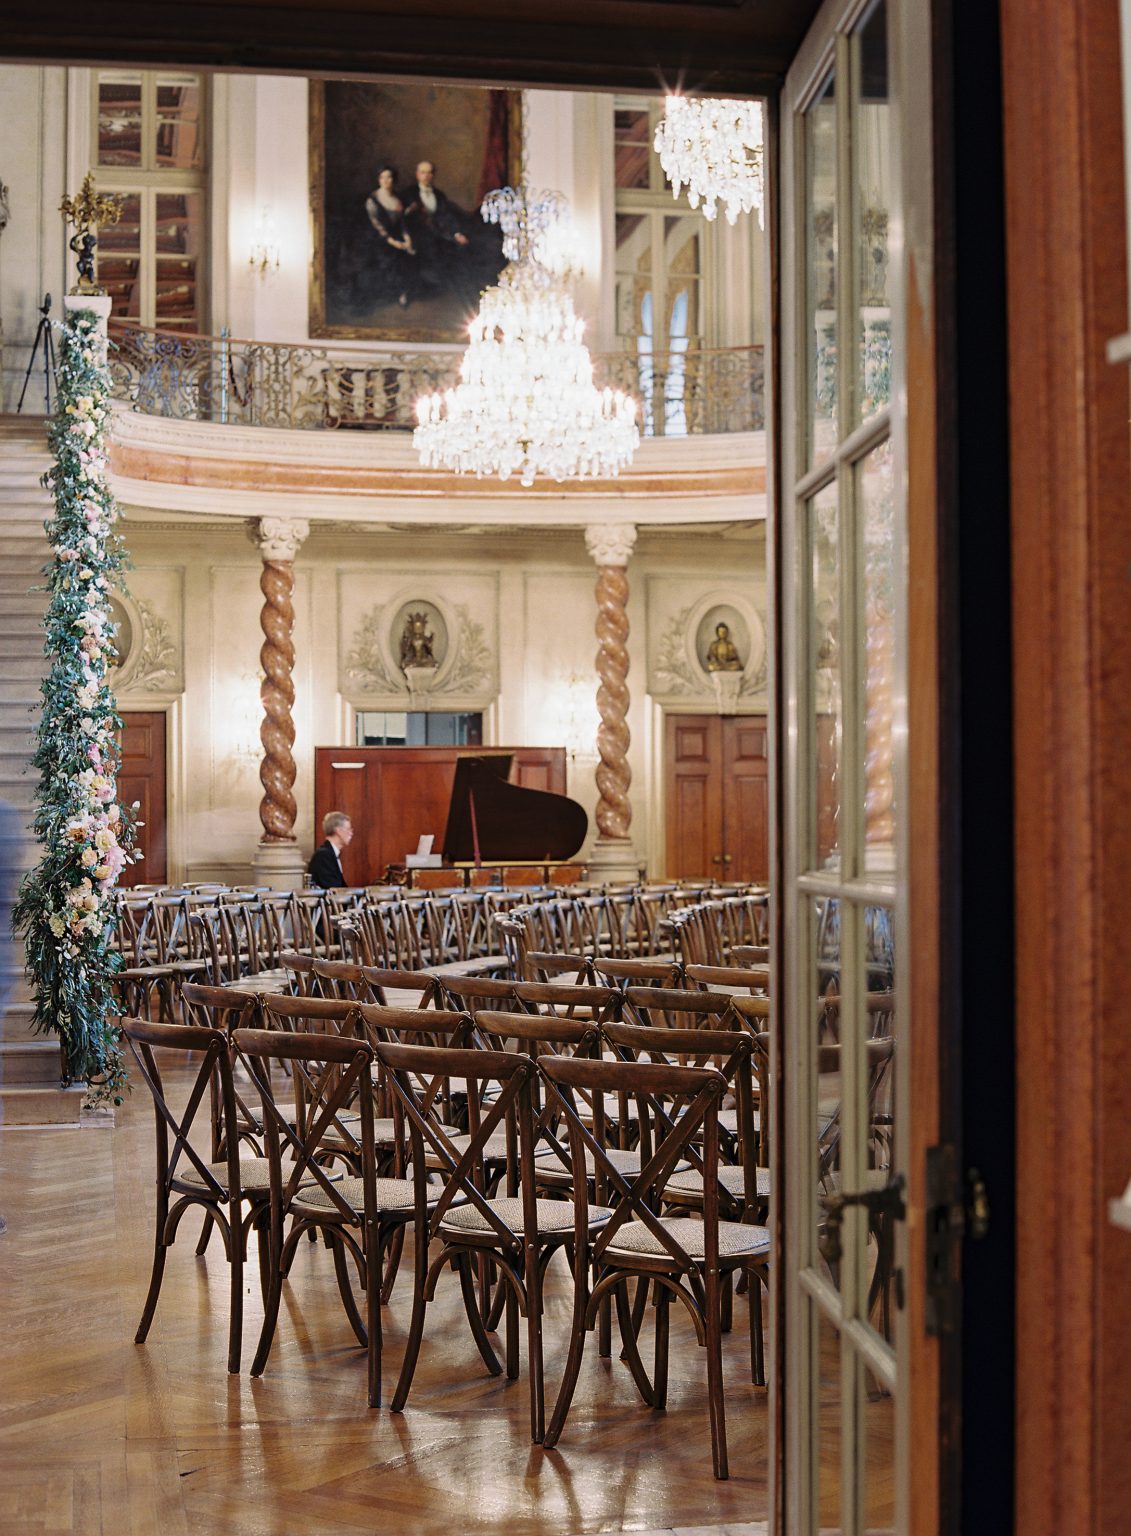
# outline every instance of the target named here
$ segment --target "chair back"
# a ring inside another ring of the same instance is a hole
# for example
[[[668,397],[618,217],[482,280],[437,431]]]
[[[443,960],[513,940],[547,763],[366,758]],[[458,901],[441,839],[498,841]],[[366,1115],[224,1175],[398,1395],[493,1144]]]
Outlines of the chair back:
[[[388,1006],[387,991],[394,990],[419,993],[419,999],[416,1006],[420,1008],[439,1008],[442,1002],[440,981],[435,977],[422,971],[406,971],[387,967],[364,965],[361,970],[365,991],[364,1001],[383,1006]]]
[[[510,1248],[521,1248],[522,1238],[485,1198],[485,1154],[488,1141],[500,1128],[505,1135],[508,1188],[520,1188],[523,1218],[521,1231],[537,1231],[534,1177],[534,1134],[530,1087],[537,1068],[528,1056],[505,1052],[381,1043],[375,1049],[407,1124],[411,1145],[417,1222],[428,1223],[429,1236],[436,1236],[444,1217],[456,1200],[474,1204],[495,1240]],[[428,1112],[421,1083],[436,1075],[466,1080],[470,1124],[466,1140],[458,1149]],[[444,1187],[429,1215],[428,1199],[436,1190],[429,1183],[428,1157],[439,1168]],[[486,1088],[498,1088],[495,1098],[484,1097]]]
[[[167,1192],[178,1187],[178,1173],[186,1162],[191,1166],[204,1188],[198,1191],[217,1202],[230,1202],[230,1194],[238,1203],[240,1187],[238,1117],[227,1033],[223,1030],[199,1026],[162,1024],[125,1016],[121,1021],[122,1035],[152,1095],[155,1110],[157,1180]],[[227,1190],[208,1166],[215,1158],[204,1159],[189,1140],[198,1114],[206,1101],[211,1112],[214,1083],[217,1087],[227,1152]],[[183,1110],[177,1116],[166,1099],[163,1081],[153,1053],[156,1047],[187,1057],[188,1052],[200,1052],[201,1058]]]
[[[357,1225],[357,1217],[326,1169],[339,1158],[361,1173],[367,1212],[376,1208],[375,1187],[376,1170],[371,1067],[374,1054],[366,1041],[333,1033],[281,1033],[275,1030],[237,1030],[233,1038],[236,1050],[259,1091],[273,1200],[285,1209],[301,1189],[317,1186],[328,1197],[331,1208],[346,1224]],[[289,1068],[301,1112],[293,1121],[277,1105],[271,1084],[270,1061],[281,1058]],[[284,1148],[292,1158],[284,1173],[282,1156]],[[342,1114],[350,1106],[357,1106],[357,1117]]]
[[[667,1268],[690,1274],[699,1265],[656,1214],[659,1196],[679,1162],[700,1156],[690,1148],[701,1137],[701,1167],[716,1168],[719,1154],[718,1109],[727,1084],[724,1075],[713,1067],[674,1066],[656,1062],[587,1060],[576,1057],[544,1056],[537,1064],[567,1128],[573,1179],[576,1242],[583,1244],[588,1231],[589,1183],[592,1178],[596,1203],[612,1207],[613,1215],[590,1242],[593,1263],[611,1262],[603,1257],[626,1222],[641,1222],[659,1245]],[[609,1094],[630,1096],[636,1101],[641,1127],[640,1169],[636,1174],[621,1172],[607,1153],[602,1107]],[[709,1272],[718,1267],[719,1179],[704,1178],[704,1263]],[[594,1107],[592,1128],[585,1123],[577,1107],[577,1093],[586,1093]],[[675,1101],[684,1106],[683,1113],[671,1124],[662,1106]]]

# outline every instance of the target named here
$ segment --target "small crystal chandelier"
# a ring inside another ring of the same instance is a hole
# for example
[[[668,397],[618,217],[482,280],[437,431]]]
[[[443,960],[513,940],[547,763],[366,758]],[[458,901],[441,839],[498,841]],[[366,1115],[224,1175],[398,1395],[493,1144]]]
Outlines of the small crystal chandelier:
[[[594,386],[591,359],[583,340],[584,322],[575,314],[570,290],[571,264],[568,240],[561,239],[567,200],[559,193],[532,192],[525,186],[490,192],[481,207],[482,217],[503,229],[503,252],[509,262],[496,284],[484,291],[460,368],[460,382],[454,387],[420,397],[413,441],[425,466],[506,479],[517,474],[523,486],[531,486],[539,473],[560,481],[570,477],[615,476],[631,459],[639,441],[635,400],[623,393]]]
[[[724,204],[728,223],[735,224],[739,214],[757,208],[760,226],[763,220],[763,160],[762,109],[757,101],[667,96],[664,117],[656,129],[654,146],[677,199],[685,183],[693,210],[702,202],[704,218],[713,222],[719,200]]]

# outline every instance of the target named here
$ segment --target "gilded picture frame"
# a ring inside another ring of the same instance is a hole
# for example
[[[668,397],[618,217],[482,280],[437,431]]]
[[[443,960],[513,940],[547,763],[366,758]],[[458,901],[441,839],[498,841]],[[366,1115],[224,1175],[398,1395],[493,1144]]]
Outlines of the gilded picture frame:
[[[309,330],[311,337],[438,344],[463,342],[481,290],[495,281],[504,264],[500,232],[480,219],[479,205],[487,190],[520,180],[521,92],[415,82],[311,81],[309,101],[310,200],[313,236],[309,296]]]

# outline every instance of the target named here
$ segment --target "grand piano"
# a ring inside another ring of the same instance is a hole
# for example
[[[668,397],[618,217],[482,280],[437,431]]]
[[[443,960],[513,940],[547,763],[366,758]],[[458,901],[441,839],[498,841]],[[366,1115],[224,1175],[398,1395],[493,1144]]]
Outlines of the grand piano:
[[[583,846],[589,828],[585,808],[565,795],[566,759],[565,748],[367,747],[359,748],[315,748],[315,828],[328,810],[344,810],[354,823],[354,837],[341,860],[348,883],[360,885],[382,880],[389,865],[401,865],[423,835],[433,835],[447,865],[462,869],[470,882],[476,869],[529,866],[529,878],[571,877],[565,869]],[[419,884],[451,883],[451,874],[420,870]]]

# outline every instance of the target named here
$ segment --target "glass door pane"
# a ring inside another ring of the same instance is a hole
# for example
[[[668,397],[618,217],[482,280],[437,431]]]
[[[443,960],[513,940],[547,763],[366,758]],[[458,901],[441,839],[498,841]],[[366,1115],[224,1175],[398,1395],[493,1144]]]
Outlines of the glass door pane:
[[[789,1536],[835,1530],[847,1536],[894,1528],[896,1420],[901,1393],[898,1314],[902,1301],[902,1134],[897,1110],[896,959],[893,916],[899,880],[896,717],[900,615],[906,600],[896,548],[900,515],[891,432],[891,306],[887,270],[888,222],[893,213],[885,0],[866,7],[844,0],[825,6],[826,38],[808,48],[804,72],[785,108],[788,264],[784,275],[785,354],[795,370],[784,465],[787,568],[795,574],[783,645],[783,689],[791,755],[785,849],[788,981],[784,1009],[785,1155],[794,1193],[787,1224],[787,1356],[797,1402],[787,1481],[796,1492]]]

